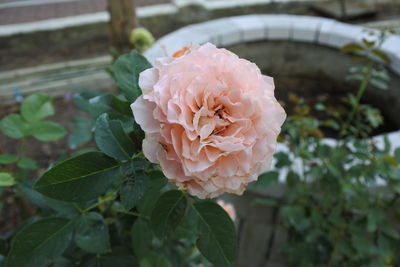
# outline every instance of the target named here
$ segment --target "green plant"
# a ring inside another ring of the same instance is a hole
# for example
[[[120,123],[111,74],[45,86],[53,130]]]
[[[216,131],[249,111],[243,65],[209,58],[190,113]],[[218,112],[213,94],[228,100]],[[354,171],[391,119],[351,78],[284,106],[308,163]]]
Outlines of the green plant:
[[[365,136],[369,133],[359,129],[369,124],[374,128],[378,127],[379,119],[375,123],[374,118],[378,118],[379,111],[370,107],[361,104],[360,101],[369,83],[376,88],[384,90],[388,89],[387,83],[390,79],[388,72],[386,69],[384,64],[390,64],[391,62],[390,58],[380,49],[383,43],[393,31],[381,31],[377,32],[373,31],[368,31],[368,38],[362,38],[362,44],[352,43],[346,45],[341,48],[341,51],[345,53],[353,53],[352,59],[357,62],[359,62],[359,64],[349,69],[351,74],[346,77],[347,80],[354,80],[359,81],[359,86],[356,95],[349,94],[347,102],[351,107],[350,113],[341,129],[340,136],[348,134],[356,135],[360,134]],[[358,113],[365,113],[369,121],[366,123],[361,119],[355,118]]]
[[[73,157],[57,163],[42,174],[32,187],[23,186],[24,195],[41,208],[35,217],[30,219],[13,235],[12,239],[5,242],[6,248],[0,252],[3,256],[7,255],[6,267],[41,266],[179,266],[196,266],[200,263],[210,266],[232,266],[235,259],[235,227],[227,213],[212,200],[200,200],[176,189],[163,175],[159,167],[145,159],[141,151],[141,143],[144,133],[135,125],[129,106],[141,93],[138,83],[138,74],[151,66],[143,56],[134,51],[118,58],[111,68],[111,72],[121,93],[116,96],[110,94],[92,91],[83,92],[75,97],[75,103],[88,112],[94,121],[88,124],[85,140],[94,139],[98,148],[77,152]],[[77,144],[85,142],[71,140],[79,136],[79,129],[70,137],[70,143]]]
[[[24,155],[28,139],[28,138],[32,137],[40,141],[45,142],[55,141],[66,135],[65,129],[60,125],[54,122],[43,120],[55,113],[51,98],[47,95],[38,93],[28,96],[22,103],[20,109],[20,113],[13,113],[6,116],[0,121],[0,130],[8,137],[19,140],[19,145],[17,153],[15,154],[4,153],[4,150],[0,156],[0,164],[1,168],[0,177],[0,186],[11,186],[18,182],[22,182],[26,177],[26,173],[24,170],[32,170],[37,169],[37,164],[35,160]],[[12,169],[12,165],[17,165],[19,172],[14,174],[10,171]]]
[[[399,189],[399,181],[400,151],[399,147],[392,155],[390,144],[387,140],[383,148],[375,145],[373,141],[368,139],[359,139],[349,136],[335,144],[326,141],[319,136],[321,121],[309,116],[290,116],[286,124],[284,134],[285,142],[290,149],[290,153],[278,153],[276,167],[280,169],[287,168],[286,183],[288,190],[287,201],[281,209],[281,214],[290,231],[289,245],[286,250],[291,260],[299,266],[388,266],[399,264],[399,259],[396,255],[397,248],[400,244],[400,234],[398,222],[400,211],[398,207]],[[292,162],[299,163],[295,166]]]
[[[255,185],[262,188],[264,180],[277,180],[280,172],[288,188],[287,196],[283,202],[269,204],[276,205],[280,204],[281,217],[289,232],[288,244],[284,251],[294,266],[367,266],[380,267],[399,266],[400,228],[399,222],[400,216],[399,200],[400,192],[400,148],[392,148],[388,138],[384,137],[384,145],[380,145],[370,138],[371,132],[383,122],[379,110],[360,102],[369,82],[381,89],[386,88],[385,83],[388,79],[382,66],[375,62],[377,58],[389,63],[387,56],[378,49],[381,42],[369,42],[364,39],[364,45],[350,44],[341,49],[346,52],[358,52],[357,59],[361,59],[366,64],[355,69],[361,73],[353,71],[351,77],[360,81],[356,95],[350,94],[344,101],[344,108],[341,112],[318,103],[314,109],[325,114],[321,120],[310,114],[313,108],[305,104],[303,100],[293,95],[290,98],[295,111],[286,121],[283,131],[283,142],[290,151],[276,153],[276,169],[263,175]],[[337,140],[323,138],[327,129],[333,129],[337,134]]]

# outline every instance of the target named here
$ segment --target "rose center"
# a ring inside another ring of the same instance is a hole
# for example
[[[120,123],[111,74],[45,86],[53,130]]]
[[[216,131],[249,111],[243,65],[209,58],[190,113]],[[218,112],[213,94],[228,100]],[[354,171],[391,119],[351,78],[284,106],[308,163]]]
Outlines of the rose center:
[[[230,115],[228,110],[221,104],[216,104],[212,109],[207,112],[203,112],[199,119],[198,124],[198,133],[199,137],[203,140],[213,135],[222,135],[226,129],[231,123],[228,119]]]

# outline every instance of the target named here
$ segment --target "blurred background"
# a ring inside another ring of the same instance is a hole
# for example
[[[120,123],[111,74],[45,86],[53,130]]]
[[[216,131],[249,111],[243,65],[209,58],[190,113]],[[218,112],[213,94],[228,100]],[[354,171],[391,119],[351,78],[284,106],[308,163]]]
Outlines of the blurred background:
[[[236,0],[145,0],[123,1],[89,0],[61,0],[57,1],[43,0],[0,0],[0,69],[2,73],[0,83],[0,96],[3,100],[13,94],[13,90],[24,92],[27,90],[31,92],[40,87],[59,88],[65,91],[66,87],[85,85],[90,83],[89,75],[95,75],[94,68],[103,67],[110,62],[104,56],[108,55],[112,47],[125,50],[129,49],[129,36],[131,29],[139,26],[147,28],[156,39],[186,25],[223,17],[250,14],[292,14],[328,17],[361,25],[372,25],[376,28],[399,28],[399,0],[327,0],[295,0],[289,1],[251,0],[240,1]],[[29,78],[19,75],[17,80],[12,78],[16,71],[23,69],[31,73]],[[42,68],[51,63],[58,63],[47,72]],[[57,75],[58,71],[63,72],[66,68],[71,76]],[[79,73],[74,73],[68,65],[79,67]],[[114,13],[114,22],[110,24],[110,11]],[[31,67],[42,66],[39,70]],[[80,82],[76,82],[73,78],[79,78]],[[39,83],[44,81],[45,85]],[[50,84],[54,82],[58,85]]]

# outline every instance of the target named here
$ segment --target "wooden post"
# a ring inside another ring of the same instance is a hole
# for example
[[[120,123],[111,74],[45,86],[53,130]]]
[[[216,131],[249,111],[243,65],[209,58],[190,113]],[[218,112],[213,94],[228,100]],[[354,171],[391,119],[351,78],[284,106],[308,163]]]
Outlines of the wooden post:
[[[120,52],[126,52],[133,48],[131,43],[130,45],[129,39],[130,33],[136,26],[135,0],[107,0],[108,6],[108,10],[110,15],[109,32],[110,39],[112,47],[116,49]]]
[[[340,14],[341,19],[346,19],[347,15],[346,5],[345,0],[339,0],[340,4],[341,16]]]

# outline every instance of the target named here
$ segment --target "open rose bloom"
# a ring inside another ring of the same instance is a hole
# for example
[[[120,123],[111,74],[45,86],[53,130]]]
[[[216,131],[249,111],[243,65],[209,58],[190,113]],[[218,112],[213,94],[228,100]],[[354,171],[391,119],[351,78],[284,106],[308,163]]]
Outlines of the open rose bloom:
[[[186,49],[178,58],[168,57],[160,58],[155,62],[155,66],[142,72],[139,78],[139,85],[144,93],[131,105],[136,121],[146,134],[143,143],[143,153],[151,162],[160,164],[165,176],[181,189],[185,189],[192,195],[202,198],[213,198],[225,192],[242,194],[248,183],[256,180],[260,174],[269,169],[276,145],[276,140],[286,116],[283,109],[274,97],[274,84],[272,78],[261,74],[260,70],[255,64],[240,58],[226,49],[219,49],[208,43],[203,45]]]

